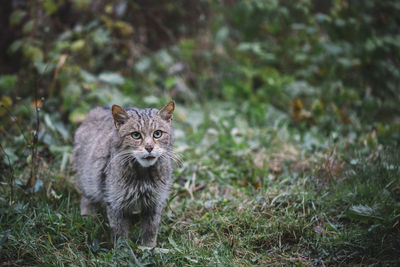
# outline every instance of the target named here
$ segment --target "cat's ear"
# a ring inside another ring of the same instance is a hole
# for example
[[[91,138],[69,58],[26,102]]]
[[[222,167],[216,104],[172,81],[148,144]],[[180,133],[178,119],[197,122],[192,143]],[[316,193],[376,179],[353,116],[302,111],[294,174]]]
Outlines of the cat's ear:
[[[114,119],[114,123],[116,127],[117,128],[118,128],[123,124],[129,119],[129,115],[128,114],[124,109],[117,105],[113,105],[112,108],[112,114]]]
[[[171,121],[173,113],[175,106],[175,102],[173,101],[171,101],[163,107],[158,113],[161,118],[169,122],[170,121]]]

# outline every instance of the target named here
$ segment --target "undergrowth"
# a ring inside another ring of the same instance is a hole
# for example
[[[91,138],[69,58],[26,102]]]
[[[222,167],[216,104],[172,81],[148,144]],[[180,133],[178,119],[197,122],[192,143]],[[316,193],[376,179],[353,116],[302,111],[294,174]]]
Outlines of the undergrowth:
[[[399,150],[378,145],[369,147],[362,144],[338,144],[331,138],[327,138],[317,133],[307,137],[287,127],[283,116],[280,127],[272,127],[266,131],[263,127],[244,127],[237,129],[233,128],[232,115],[236,118],[235,125],[244,125],[248,122],[244,116],[232,112],[233,107],[220,109],[209,118],[205,115],[197,122],[188,119],[203,112],[197,108],[186,110],[178,106],[175,124],[177,135],[176,149],[184,159],[182,164],[176,167],[172,194],[164,212],[157,247],[151,250],[137,245],[140,229],[139,224],[133,220],[130,240],[121,240],[114,248],[110,242],[110,230],[104,212],[95,217],[83,218],[79,215],[79,196],[74,187],[73,174],[69,170],[59,173],[59,164],[47,165],[41,164],[39,176],[44,185],[35,194],[26,193],[18,179],[25,179],[23,173],[16,180],[13,196],[10,196],[9,186],[3,182],[1,189],[1,261],[4,266],[13,265],[135,265],[134,254],[142,265],[189,265],[193,266],[216,265],[230,266],[288,264],[305,265],[356,264],[383,264],[394,265],[399,263],[397,253],[400,248],[400,201],[399,197],[400,179]],[[303,138],[307,138],[314,144],[311,148]]]

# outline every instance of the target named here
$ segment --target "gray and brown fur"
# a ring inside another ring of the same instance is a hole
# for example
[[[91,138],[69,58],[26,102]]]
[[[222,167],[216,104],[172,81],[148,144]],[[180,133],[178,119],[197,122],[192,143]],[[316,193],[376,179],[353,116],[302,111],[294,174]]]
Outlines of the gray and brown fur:
[[[96,108],[90,111],[86,118],[75,133],[73,157],[74,157],[74,167],[76,171],[77,185],[82,194],[81,203],[81,215],[93,214],[97,205],[103,203],[106,209],[108,219],[112,232],[112,241],[114,242],[120,237],[128,237],[129,217],[133,210],[141,209],[142,232],[141,239],[143,245],[155,246],[163,207],[168,197],[172,176],[172,164],[173,132],[171,122],[175,102],[171,101],[160,110],[152,108],[146,109],[129,108],[125,110],[115,104],[112,109],[102,108]],[[159,132],[154,131],[162,131],[162,136],[158,137]],[[138,137],[137,132],[142,136],[138,139],[133,137]]]

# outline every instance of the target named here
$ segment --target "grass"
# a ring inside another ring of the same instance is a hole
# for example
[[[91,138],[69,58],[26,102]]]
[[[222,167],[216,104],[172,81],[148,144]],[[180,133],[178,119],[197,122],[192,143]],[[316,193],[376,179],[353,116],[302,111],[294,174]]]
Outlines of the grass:
[[[113,247],[110,242],[110,230],[104,213],[92,218],[82,218],[79,214],[79,196],[73,185],[73,175],[68,171],[59,172],[60,162],[41,160],[40,177],[45,186],[36,193],[30,195],[17,185],[19,180],[26,181],[26,175],[23,169],[16,171],[16,185],[12,197],[9,185],[5,182],[1,184],[0,213],[0,260],[3,266],[25,265],[134,266],[133,252],[142,265],[185,266],[319,265],[399,265],[398,252],[400,248],[400,154],[397,148],[388,148],[374,144],[365,144],[362,134],[356,142],[344,136],[337,138],[325,135],[314,128],[303,132],[292,126],[287,115],[268,106],[264,120],[252,123],[238,107],[216,102],[202,107],[178,108],[174,123],[176,130],[176,149],[184,161],[175,169],[175,181],[170,199],[164,211],[157,247],[150,250],[137,245],[141,227],[133,221],[130,240],[122,240]]]

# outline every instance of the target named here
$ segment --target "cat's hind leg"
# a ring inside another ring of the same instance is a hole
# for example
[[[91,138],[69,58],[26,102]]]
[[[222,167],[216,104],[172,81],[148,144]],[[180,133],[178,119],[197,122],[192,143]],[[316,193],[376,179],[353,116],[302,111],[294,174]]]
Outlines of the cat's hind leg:
[[[83,196],[82,196],[80,204],[80,208],[81,212],[79,213],[83,216],[94,215],[96,214],[96,207],[95,203],[92,202],[87,198]]]

